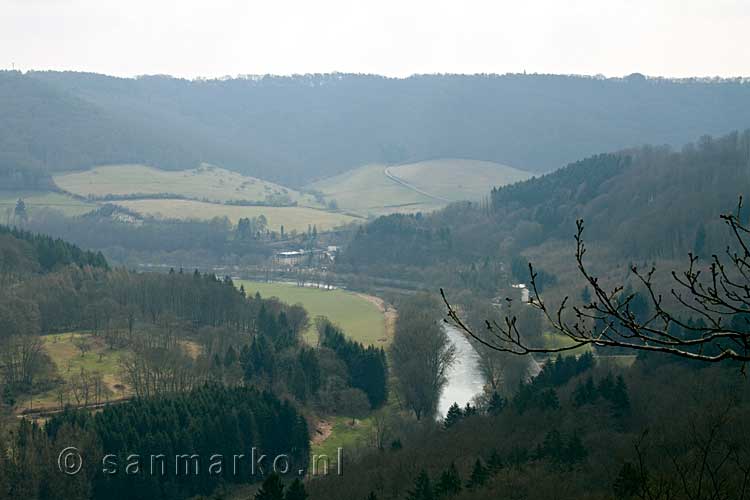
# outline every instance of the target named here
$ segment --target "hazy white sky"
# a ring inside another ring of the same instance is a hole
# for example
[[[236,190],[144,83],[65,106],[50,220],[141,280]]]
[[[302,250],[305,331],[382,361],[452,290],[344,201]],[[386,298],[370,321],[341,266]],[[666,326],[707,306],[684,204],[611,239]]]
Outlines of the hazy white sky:
[[[35,69],[67,69],[127,76],[159,73],[185,77],[272,73],[277,74],[342,71],[404,76],[417,73],[535,72],[622,75],[634,72],[668,76],[750,76],[750,0],[453,0],[303,0],[0,0],[0,68]]]

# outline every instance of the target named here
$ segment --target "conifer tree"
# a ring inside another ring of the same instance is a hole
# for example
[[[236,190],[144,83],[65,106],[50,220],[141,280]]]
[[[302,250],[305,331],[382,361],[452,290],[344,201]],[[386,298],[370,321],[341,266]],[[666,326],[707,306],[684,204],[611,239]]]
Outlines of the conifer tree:
[[[451,498],[461,492],[462,486],[462,481],[460,476],[454,463],[451,463],[450,467],[442,472],[435,486],[435,499]]]
[[[611,400],[617,415],[621,416],[627,413],[630,409],[630,402],[627,387],[622,376],[623,375],[618,375],[612,393]]]
[[[285,496],[285,500],[306,500],[309,496],[306,491],[303,482],[297,477],[291,484],[288,489]]]
[[[480,458],[476,459],[471,475],[467,483],[467,489],[472,490],[480,487],[485,484],[489,476],[489,471],[483,464]]]
[[[414,488],[407,493],[407,500],[434,500],[434,495],[428,474],[423,469],[417,477]]]
[[[506,407],[507,402],[496,390],[492,395],[489,402],[488,407],[488,413],[492,415],[497,415]]]
[[[458,422],[463,418],[463,413],[461,409],[455,401],[450,407],[448,411],[444,420],[444,426],[447,430]]]
[[[502,469],[504,465],[502,458],[496,449],[493,449],[490,455],[488,462],[488,468],[491,473],[496,473]]]
[[[225,367],[229,367],[233,365],[238,360],[238,356],[235,349],[231,346],[230,345],[226,352],[224,359],[224,365]]]
[[[581,462],[587,457],[588,453],[581,440],[578,434],[573,434],[565,447],[563,459],[569,464],[573,464]]]
[[[284,486],[279,475],[275,473],[271,473],[264,481],[261,487],[255,495],[255,500],[284,500]]]

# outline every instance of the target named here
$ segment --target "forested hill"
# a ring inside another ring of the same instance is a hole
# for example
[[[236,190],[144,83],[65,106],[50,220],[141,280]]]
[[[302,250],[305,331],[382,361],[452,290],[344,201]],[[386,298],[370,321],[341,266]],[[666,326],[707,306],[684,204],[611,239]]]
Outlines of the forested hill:
[[[706,136],[678,151],[665,147],[645,147],[591,157],[571,164],[552,173],[491,191],[488,204],[455,204],[430,216],[395,215],[378,219],[360,230],[341,259],[341,264],[358,266],[390,262],[396,265],[439,265],[449,259],[473,263],[488,257],[506,257],[555,239],[571,240],[578,217],[585,219],[587,239],[609,246],[614,254],[629,258],[683,257],[691,251],[705,257],[724,248],[729,235],[719,215],[736,210],[739,197],[750,195],[750,130],[717,138]],[[746,207],[744,217],[750,212]]]
[[[163,77],[124,79],[92,74],[48,72],[4,72],[0,74],[0,152],[0,170],[36,168],[51,170],[83,168],[106,163],[145,163],[165,168],[191,168],[205,161],[262,178],[296,186],[370,162],[395,163],[444,157],[489,160],[537,172],[548,171],[589,155],[649,143],[679,145],[704,133],[720,134],[750,125],[750,84],[740,80],[711,81],[647,79],[637,75],[622,79],[542,75],[469,76],[431,75],[400,79],[344,74],[192,81]]]
[[[540,178],[493,190],[491,197],[494,218],[525,221],[527,243],[538,243],[539,237],[568,237],[575,228],[575,219],[585,218],[589,238],[606,240],[623,254],[650,257],[685,255],[689,251],[700,253],[709,248],[716,250],[723,248],[727,233],[718,215],[735,211],[740,195],[747,200],[750,193],[750,130],[717,138],[706,136],[676,152],[664,147],[648,147],[592,157]]]
[[[47,187],[50,183],[43,174],[54,170],[83,168],[98,164],[146,161],[174,168],[193,162],[196,156],[187,153],[179,143],[180,139],[173,131],[165,131],[158,122],[135,120],[131,113],[123,113],[108,106],[102,106],[78,95],[73,91],[32,76],[7,71],[0,74],[0,189],[22,189]]]
[[[105,269],[109,269],[108,264],[102,253],[83,250],[77,246],[62,240],[18,229],[0,225],[0,284],[4,285],[26,275],[39,272],[44,273],[59,269],[69,265],[75,265],[81,267],[88,266]]]

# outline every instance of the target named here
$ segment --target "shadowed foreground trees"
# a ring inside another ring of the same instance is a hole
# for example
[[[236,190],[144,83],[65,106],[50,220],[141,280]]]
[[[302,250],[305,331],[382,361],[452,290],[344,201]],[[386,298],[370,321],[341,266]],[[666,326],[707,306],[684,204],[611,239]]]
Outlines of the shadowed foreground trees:
[[[750,361],[750,243],[748,239],[750,229],[743,221],[741,198],[736,213],[722,214],[721,219],[729,229],[734,242],[721,254],[712,254],[706,267],[701,266],[700,256],[690,253],[688,267],[683,272],[671,271],[674,284],[665,298],[654,278],[656,270],[653,266],[646,273],[631,265],[631,271],[645,291],[650,311],[645,315],[641,295],[619,284],[608,289],[587,269],[584,259],[586,248],[583,238],[584,224],[580,219],[577,224],[575,257],[578,269],[592,290],[593,299],[586,304],[569,307],[567,296],[556,309],[550,308],[542,297],[537,284],[538,275],[529,263],[532,294],[528,304],[539,310],[554,330],[568,340],[565,346],[552,348],[532,344],[520,332],[516,316],[507,316],[501,321],[489,320],[485,321],[486,333],[481,333],[464,323],[441,289],[442,297],[448,309],[448,319],[481,344],[495,350],[519,355],[569,351],[589,344],[601,348],[614,348],[668,354],[699,362]]]

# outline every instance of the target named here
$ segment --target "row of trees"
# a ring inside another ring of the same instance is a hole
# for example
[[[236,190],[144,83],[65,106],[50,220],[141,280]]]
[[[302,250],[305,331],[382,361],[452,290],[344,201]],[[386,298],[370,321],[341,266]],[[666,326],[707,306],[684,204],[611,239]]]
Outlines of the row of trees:
[[[364,347],[361,343],[347,339],[342,331],[328,321],[322,321],[318,326],[321,338],[321,345],[334,351],[338,358],[342,360],[347,367],[351,386],[362,391],[366,394],[371,408],[376,409],[386,402],[388,394],[388,367],[385,352],[382,348],[377,348],[373,346]]]

